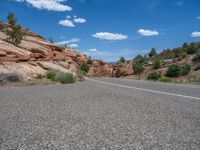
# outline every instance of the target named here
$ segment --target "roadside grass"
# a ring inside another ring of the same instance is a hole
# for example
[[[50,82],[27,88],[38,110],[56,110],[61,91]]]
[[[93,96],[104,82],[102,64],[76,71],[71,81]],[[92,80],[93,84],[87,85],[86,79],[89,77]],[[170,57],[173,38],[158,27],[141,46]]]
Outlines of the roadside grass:
[[[75,78],[74,78],[73,74],[69,73],[65,73],[57,70],[48,70],[44,76],[48,79],[52,81],[56,81],[64,84],[69,83],[73,83],[75,82]],[[41,75],[38,76],[41,77]]]

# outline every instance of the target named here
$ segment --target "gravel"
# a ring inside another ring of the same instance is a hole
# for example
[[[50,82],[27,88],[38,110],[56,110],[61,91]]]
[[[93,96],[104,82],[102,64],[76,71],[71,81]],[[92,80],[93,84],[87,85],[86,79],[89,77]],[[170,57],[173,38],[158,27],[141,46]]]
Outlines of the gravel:
[[[133,149],[162,150],[171,149],[178,150],[189,149],[196,150],[200,149],[200,100],[189,99],[165,95],[118,87],[100,84],[90,81],[83,81],[85,82],[63,85],[55,85],[24,87],[0,87],[0,150],[79,150],[135,150]],[[127,80],[120,80],[120,84],[130,85],[136,86],[134,82],[127,82]],[[154,83],[145,83],[141,82],[141,84],[147,85],[153,89]],[[98,80],[114,82],[114,79],[98,79]],[[184,88],[176,86],[177,91],[182,91]],[[156,84],[162,89],[164,84]],[[194,95],[197,95],[194,87]],[[192,95],[193,89],[191,89],[190,95]],[[141,86],[138,81],[137,85]]]

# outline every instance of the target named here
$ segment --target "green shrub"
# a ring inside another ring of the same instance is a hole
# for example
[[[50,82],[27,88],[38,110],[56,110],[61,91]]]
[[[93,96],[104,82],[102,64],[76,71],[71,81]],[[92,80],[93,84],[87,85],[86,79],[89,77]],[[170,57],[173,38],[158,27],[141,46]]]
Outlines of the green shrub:
[[[154,48],[152,48],[149,53],[149,55],[148,53],[149,57],[152,57],[157,55],[156,49]]]
[[[89,68],[90,68],[88,64],[86,63],[82,63],[84,64],[81,64],[80,68],[84,73],[88,73],[89,72]]]
[[[181,75],[184,76],[188,75],[191,69],[191,66],[188,64],[186,63],[182,65],[181,68]]]
[[[198,49],[195,56],[195,60],[196,62],[200,62],[200,49]]]
[[[73,74],[69,73],[66,73],[58,71],[56,74],[55,79],[55,81],[57,81],[64,84],[67,83],[74,83],[75,81]]]
[[[8,23],[12,25],[13,26],[16,24],[17,20],[14,15],[14,13],[10,12],[9,13],[7,17]]]
[[[159,81],[162,82],[171,82],[172,81],[171,78],[163,76],[164,77],[159,78]]]
[[[80,81],[83,81],[84,79],[84,72],[80,69],[78,69],[77,72],[77,76]]]
[[[149,80],[155,80],[155,81],[159,79],[160,77],[160,73],[158,73],[154,71],[155,72],[150,73],[147,78]]]
[[[55,70],[51,70],[53,69],[49,70],[46,72],[46,78],[51,80],[54,81],[56,76],[56,73],[59,71]]]
[[[133,61],[138,62],[143,64],[143,63],[147,62],[147,58],[142,56],[143,55],[137,55],[133,60]]]
[[[140,81],[140,76],[141,74],[144,70],[143,64],[138,62],[136,62],[132,64],[132,68],[133,68],[135,74],[139,74],[139,79]]]
[[[125,63],[125,61],[126,61],[124,57],[120,57],[120,60],[117,62],[121,63]]]
[[[167,71],[166,74],[167,77],[179,77],[181,74],[181,69],[179,65],[175,64],[169,66]]]
[[[158,57],[156,57],[153,62],[153,69],[159,69],[161,65],[161,59]]]

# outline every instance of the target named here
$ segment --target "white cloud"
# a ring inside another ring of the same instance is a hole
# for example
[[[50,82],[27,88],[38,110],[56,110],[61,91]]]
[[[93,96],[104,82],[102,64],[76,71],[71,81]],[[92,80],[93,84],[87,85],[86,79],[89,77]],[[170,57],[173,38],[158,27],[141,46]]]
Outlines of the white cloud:
[[[121,34],[117,33],[102,32],[99,32],[93,35],[92,36],[99,39],[110,40],[124,40],[128,38],[128,36],[126,35]]]
[[[85,23],[86,21],[86,19],[82,18],[75,18],[74,21],[76,23]]]
[[[80,46],[76,43],[72,43],[67,46],[71,48],[76,48]]]
[[[46,9],[50,11],[70,11],[73,9],[70,6],[62,4],[62,2],[66,1],[68,0],[16,0],[14,1],[21,2],[26,2],[36,8],[41,9]]]
[[[75,27],[75,26],[71,20],[66,20],[68,19],[59,21],[59,24],[64,26],[71,27]]]
[[[95,49],[89,49],[90,52],[98,52],[98,50],[94,48]]]
[[[159,32],[158,31],[148,30],[143,29],[139,29],[138,32],[141,36],[154,36],[159,35]]]
[[[196,31],[192,33],[191,36],[194,37],[200,37],[200,32]]]
[[[78,38],[73,38],[69,40],[59,41],[61,42],[57,42],[54,44],[61,45],[69,44],[76,43],[77,43],[81,40]]]

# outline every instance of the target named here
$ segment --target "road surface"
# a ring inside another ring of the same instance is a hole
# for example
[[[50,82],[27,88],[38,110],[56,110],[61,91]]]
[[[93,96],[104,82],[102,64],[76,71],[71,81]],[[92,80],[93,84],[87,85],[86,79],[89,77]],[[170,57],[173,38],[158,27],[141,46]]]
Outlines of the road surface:
[[[49,149],[56,150],[131,150],[137,149],[143,150],[200,150],[200,86],[158,83],[142,81],[137,81],[120,79],[98,78],[91,78],[81,83],[62,85],[57,85],[22,87],[0,87],[0,150],[45,150]]]

